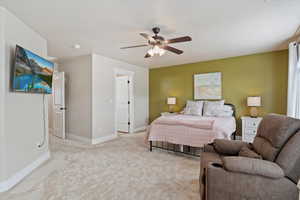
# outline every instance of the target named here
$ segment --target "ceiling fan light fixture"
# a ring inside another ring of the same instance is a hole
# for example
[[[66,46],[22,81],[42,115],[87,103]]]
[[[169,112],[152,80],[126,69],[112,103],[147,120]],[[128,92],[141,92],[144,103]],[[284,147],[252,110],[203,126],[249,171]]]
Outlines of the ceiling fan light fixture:
[[[152,56],[156,56],[155,55],[161,56],[165,54],[165,50],[156,45],[153,46],[153,47],[149,49],[147,53]]]
[[[145,33],[140,33],[140,36],[147,40],[147,44],[138,45],[123,47],[120,48],[122,49],[126,49],[140,47],[150,46],[150,47],[147,51],[146,56],[145,54],[144,58],[149,58],[155,56],[162,56],[167,52],[165,51],[171,52],[178,55],[182,54],[184,52],[181,50],[168,45],[168,44],[187,42],[191,41],[193,39],[189,36],[186,36],[169,39],[167,40],[163,37],[159,35],[160,29],[156,27],[152,29],[152,30],[155,35],[151,36],[149,34]]]
[[[155,55],[154,54],[153,48],[150,48],[147,52],[151,57]]]

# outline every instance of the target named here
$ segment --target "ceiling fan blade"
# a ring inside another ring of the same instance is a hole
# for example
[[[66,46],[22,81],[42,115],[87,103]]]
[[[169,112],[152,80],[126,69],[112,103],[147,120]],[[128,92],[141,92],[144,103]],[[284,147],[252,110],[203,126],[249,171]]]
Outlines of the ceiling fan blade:
[[[161,48],[172,52],[176,54],[182,54],[183,52],[183,51],[170,46],[162,46]]]
[[[149,41],[151,42],[149,43],[155,43],[156,41],[154,38],[145,33],[140,33],[140,35]]]
[[[142,47],[149,46],[146,44],[142,44],[144,45],[138,45],[132,46],[122,47],[119,49],[126,49],[131,48]]]
[[[188,36],[184,36],[184,37],[175,38],[167,40],[166,42],[169,43],[174,43],[183,42],[187,42],[192,40],[192,38]]]
[[[147,53],[144,58],[147,58],[152,57],[149,53]]]

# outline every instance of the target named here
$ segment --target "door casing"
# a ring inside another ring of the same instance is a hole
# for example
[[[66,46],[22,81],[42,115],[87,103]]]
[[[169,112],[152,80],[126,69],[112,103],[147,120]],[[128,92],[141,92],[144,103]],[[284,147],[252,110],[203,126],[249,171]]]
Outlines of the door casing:
[[[130,99],[129,110],[130,110],[129,115],[130,122],[129,133],[134,133],[134,95],[134,91],[133,87],[134,83],[134,72],[118,68],[115,68],[114,71],[114,76],[115,92],[114,96],[115,107],[114,105],[115,113],[115,118],[114,116],[115,124],[115,134],[117,135],[118,132],[117,127],[117,103],[116,94],[117,90],[116,85],[116,78],[119,74],[128,76],[129,82],[130,80],[129,89],[129,94],[130,92],[129,99]]]
[[[65,76],[64,72],[54,72],[53,77],[53,135],[54,135],[63,139],[67,138],[66,137],[65,126],[65,110],[66,112],[65,103]]]

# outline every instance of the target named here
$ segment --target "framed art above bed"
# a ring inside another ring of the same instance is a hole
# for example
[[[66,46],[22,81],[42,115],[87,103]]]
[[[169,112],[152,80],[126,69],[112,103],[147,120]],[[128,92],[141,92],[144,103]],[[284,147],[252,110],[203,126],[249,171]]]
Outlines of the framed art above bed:
[[[216,72],[214,73],[195,74],[194,77],[194,99],[196,100],[203,99],[208,100],[221,99],[222,97],[222,87],[221,72]]]

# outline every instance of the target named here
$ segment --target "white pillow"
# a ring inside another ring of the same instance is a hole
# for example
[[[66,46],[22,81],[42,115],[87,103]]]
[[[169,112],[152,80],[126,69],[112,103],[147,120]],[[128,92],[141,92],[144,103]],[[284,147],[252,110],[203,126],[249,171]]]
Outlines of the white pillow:
[[[231,106],[227,105],[223,105],[220,110],[216,110],[216,116],[219,117],[229,117],[233,115],[233,110]]]
[[[205,101],[204,104],[203,112],[203,116],[211,117],[212,116],[216,116],[218,115],[218,111],[221,110],[224,105],[225,101],[223,100],[219,100],[221,101]]]
[[[189,115],[195,115],[202,116],[203,104],[205,102],[201,101],[192,101],[188,100],[186,106],[184,110],[184,114]]]

